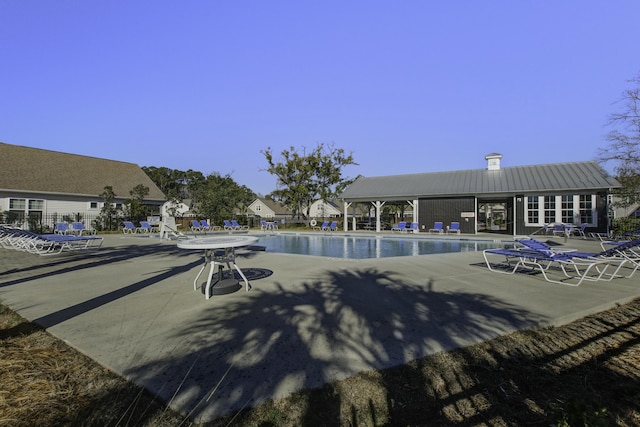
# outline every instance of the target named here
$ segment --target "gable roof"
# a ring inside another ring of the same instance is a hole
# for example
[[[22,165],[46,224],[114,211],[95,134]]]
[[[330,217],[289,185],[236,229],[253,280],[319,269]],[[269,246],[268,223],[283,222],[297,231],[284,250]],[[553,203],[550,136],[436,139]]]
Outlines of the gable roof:
[[[287,215],[291,214],[290,210],[286,206],[280,202],[275,201],[265,198],[259,197],[254,200],[249,206],[250,208],[254,207],[256,203],[260,203],[271,210],[275,215]]]
[[[407,200],[428,197],[476,196],[480,195],[493,196],[516,194],[568,191],[575,192],[583,191],[606,190],[619,187],[619,183],[594,161],[510,167],[506,167],[496,170],[483,169],[372,177],[359,177],[339,196],[344,200],[350,201],[389,200]]]
[[[103,192],[105,186],[111,186],[117,198],[129,198],[131,189],[140,184],[149,188],[149,193],[144,199],[150,201],[163,201],[167,198],[162,192],[138,165],[130,163],[40,149],[8,144],[0,142],[0,190],[41,193],[90,196],[95,197]]]

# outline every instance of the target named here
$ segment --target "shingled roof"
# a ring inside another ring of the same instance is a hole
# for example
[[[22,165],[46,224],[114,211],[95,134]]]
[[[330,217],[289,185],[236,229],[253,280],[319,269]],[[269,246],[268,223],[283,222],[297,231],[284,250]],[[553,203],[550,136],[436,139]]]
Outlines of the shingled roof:
[[[619,183],[595,162],[591,161],[510,167],[506,167],[496,170],[483,169],[372,177],[360,177],[343,192],[339,197],[347,201],[391,200],[408,200],[429,197],[492,196],[501,196],[517,194],[540,194],[552,192],[575,192],[606,190],[619,187]]]
[[[162,192],[137,164],[72,154],[8,144],[0,142],[0,191],[10,191],[90,196],[96,196],[102,193],[107,185],[111,187],[118,198],[129,198],[131,189],[140,184],[149,188],[149,193],[144,200],[153,201],[163,201],[167,199]]]

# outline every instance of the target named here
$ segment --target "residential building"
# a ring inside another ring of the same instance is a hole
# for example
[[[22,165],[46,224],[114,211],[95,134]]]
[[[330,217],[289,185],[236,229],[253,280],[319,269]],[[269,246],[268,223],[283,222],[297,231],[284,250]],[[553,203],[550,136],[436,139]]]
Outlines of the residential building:
[[[253,202],[248,205],[247,210],[248,213],[262,219],[267,219],[271,220],[278,219],[288,219],[292,217],[292,212],[285,206],[282,203],[265,198],[256,198]]]
[[[333,201],[317,200],[312,203],[309,209],[309,218],[321,219],[328,218],[334,218],[341,217],[343,213],[340,206],[337,204],[340,202]]]
[[[160,206],[167,200],[162,192],[137,164],[28,147],[0,143],[0,211],[11,218],[14,224],[25,227],[30,223],[37,222],[50,227],[57,221],[81,221],[90,226],[90,221],[98,216],[103,206],[103,200],[100,196],[108,185],[112,187],[115,197],[114,203],[118,208],[131,196],[130,191],[140,184],[149,189],[149,194],[144,198],[143,203],[156,207],[156,214],[160,214]]]

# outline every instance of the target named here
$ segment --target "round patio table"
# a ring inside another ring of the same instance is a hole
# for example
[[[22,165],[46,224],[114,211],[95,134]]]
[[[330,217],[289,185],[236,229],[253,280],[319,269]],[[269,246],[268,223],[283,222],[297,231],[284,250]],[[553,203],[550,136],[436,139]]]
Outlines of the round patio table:
[[[250,290],[250,283],[235,262],[235,249],[252,245],[258,241],[259,237],[245,235],[239,236],[231,236],[223,235],[202,238],[188,239],[179,242],[177,246],[182,249],[197,250],[203,250],[204,254],[204,264],[194,280],[194,290],[198,289],[198,280],[205,269],[209,265],[208,277],[204,287],[205,298],[208,299],[213,295],[221,295],[231,293],[238,290],[242,287],[235,278],[223,279],[223,269],[225,264],[231,271],[231,264],[236,269],[244,281],[247,292]],[[217,266],[217,280],[213,283],[213,274]]]

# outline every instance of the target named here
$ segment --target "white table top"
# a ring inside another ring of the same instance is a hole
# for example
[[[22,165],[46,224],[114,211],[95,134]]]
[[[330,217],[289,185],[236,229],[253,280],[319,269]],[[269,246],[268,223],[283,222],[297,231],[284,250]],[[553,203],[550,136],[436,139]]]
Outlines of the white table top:
[[[196,238],[180,241],[177,246],[183,249],[216,249],[233,248],[247,246],[257,242],[259,237],[244,235],[239,236],[225,235],[213,236],[201,238]]]

